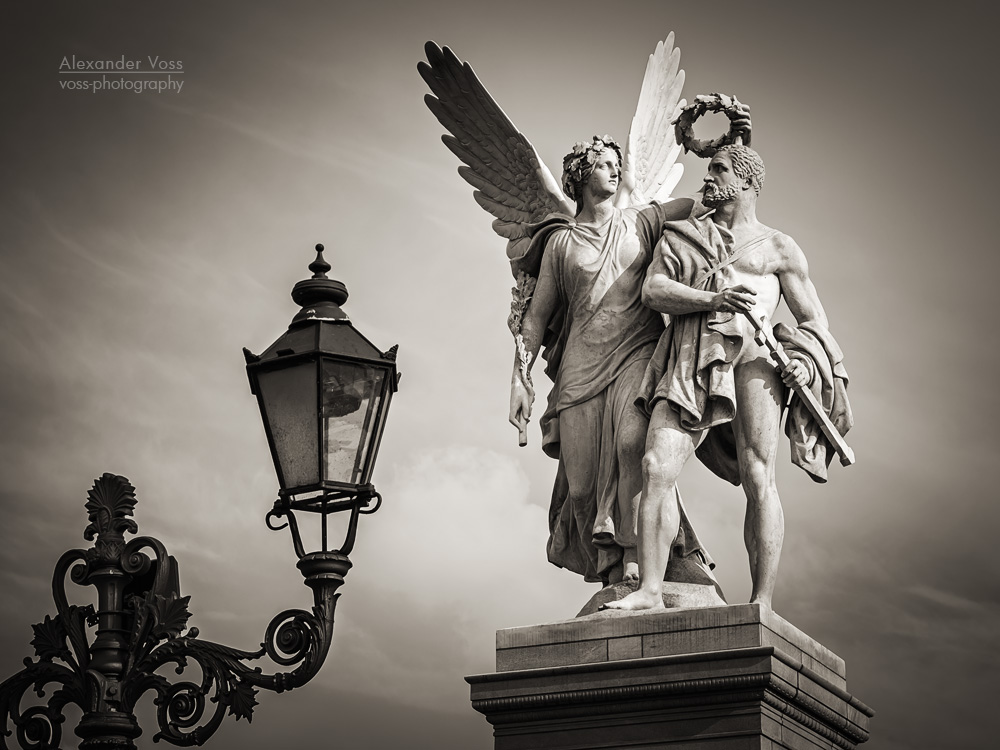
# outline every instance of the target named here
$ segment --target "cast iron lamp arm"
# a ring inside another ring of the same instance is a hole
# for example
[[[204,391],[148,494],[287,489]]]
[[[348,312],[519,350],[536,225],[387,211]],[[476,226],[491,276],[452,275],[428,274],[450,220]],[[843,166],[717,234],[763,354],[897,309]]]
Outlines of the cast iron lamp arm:
[[[332,638],[335,597],[331,597],[328,607],[311,614],[301,610],[286,610],[271,620],[261,648],[253,653],[197,638],[197,631],[190,635],[173,638],[159,645],[137,664],[124,685],[122,706],[131,711],[140,696],[148,690],[155,690],[159,733],[153,738],[181,746],[202,745],[220,726],[227,711],[238,719],[251,720],[258,688],[280,692],[302,686],[316,675],[325,660]],[[173,683],[154,671],[165,664],[174,663],[180,675],[189,665],[189,660],[196,662],[202,673],[201,684],[188,681]],[[266,656],[279,665],[300,664],[290,672],[263,673],[261,668],[246,664]],[[205,713],[206,698],[210,695],[217,707],[207,721],[201,723]]]
[[[4,719],[4,730],[0,736],[0,749],[11,750],[6,738],[16,733],[17,746],[37,750],[53,750],[59,747],[61,736],[61,725],[64,721],[63,708],[69,703],[73,703],[82,709],[87,710],[82,679],[76,670],[42,659],[36,662],[26,657],[26,667],[0,684],[0,714]],[[22,697],[31,689],[40,697],[44,697],[46,686],[59,683],[59,689],[52,693],[45,705],[31,706],[22,712],[20,706]],[[8,723],[13,725],[13,731],[7,728]]]

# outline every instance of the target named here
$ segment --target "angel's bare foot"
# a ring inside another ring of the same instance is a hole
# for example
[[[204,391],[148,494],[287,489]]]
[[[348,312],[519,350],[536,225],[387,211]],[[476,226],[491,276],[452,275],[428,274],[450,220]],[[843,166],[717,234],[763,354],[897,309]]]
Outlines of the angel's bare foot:
[[[661,609],[665,608],[661,595],[655,594],[640,589],[631,593],[619,600],[606,603],[600,609],[641,610]]]
[[[758,595],[753,597],[750,601],[751,604],[758,604],[762,606],[767,611],[772,611],[771,600],[769,596]]]

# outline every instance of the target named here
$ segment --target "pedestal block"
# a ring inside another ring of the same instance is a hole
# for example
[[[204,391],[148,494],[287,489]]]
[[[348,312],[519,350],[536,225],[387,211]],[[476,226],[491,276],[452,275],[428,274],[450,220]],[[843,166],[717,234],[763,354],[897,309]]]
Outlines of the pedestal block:
[[[497,673],[470,676],[472,706],[494,726],[495,750],[580,750],[618,748],[724,750],[776,749],[801,750],[848,750],[867,740],[873,711],[847,692],[844,661],[778,616],[755,604],[711,608],[630,613],[603,612],[569,621],[497,631]]]

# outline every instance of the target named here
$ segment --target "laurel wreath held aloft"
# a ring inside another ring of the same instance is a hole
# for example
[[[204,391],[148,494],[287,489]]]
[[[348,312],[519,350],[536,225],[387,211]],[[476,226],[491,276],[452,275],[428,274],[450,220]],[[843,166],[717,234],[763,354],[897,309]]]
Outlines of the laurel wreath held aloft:
[[[731,121],[741,114],[741,104],[736,97],[718,93],[713,93],[708,95],[697,95],[692,103],[682,108],[680,115],[674,122],[677,143],[683,146],[685,152],[692,152],[702,158],[711,158],[721,146],[734,144],[742,134],[731,129],[726,134],[711,140],[698,139],[694,137],[694,122],[708,112],[723,112]]]

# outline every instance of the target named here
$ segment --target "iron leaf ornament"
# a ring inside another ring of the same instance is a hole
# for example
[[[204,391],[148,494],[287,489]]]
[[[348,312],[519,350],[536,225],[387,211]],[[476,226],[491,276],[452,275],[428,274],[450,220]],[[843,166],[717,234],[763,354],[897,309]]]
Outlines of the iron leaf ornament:
[[[47,614],[42,623],[31,625],[35,636],[30,642],[33,647],[38,658],[45,661],[50,661],[54,658],[66,659],[71,657],[70,652],[66,645],[67,633],[59,616],[53,619]]]
[[[174,596],[166,597],[155,593],[151,606],[156,624],[152,629],[152,635],[156,640],[177,638],[186,628],[186,622],[192,615],[187,607],[190,596],[180,597]]]
[[[252,721],[253,708],[259,704],[255,697],[258,691],[246,682],[237,682],[233,690],[228,694],[227,699],[229,707],[229,713],[237,719],[246,718],[248,722]]]

